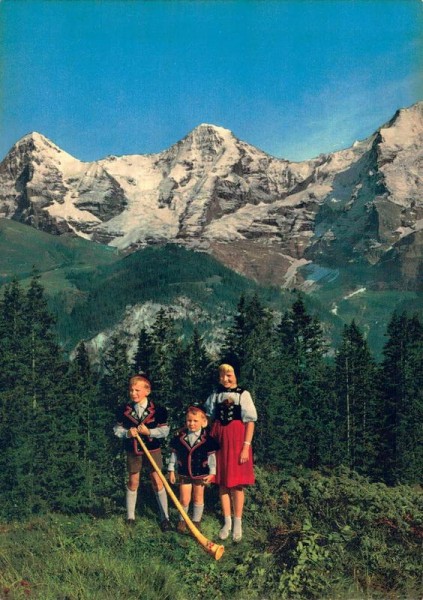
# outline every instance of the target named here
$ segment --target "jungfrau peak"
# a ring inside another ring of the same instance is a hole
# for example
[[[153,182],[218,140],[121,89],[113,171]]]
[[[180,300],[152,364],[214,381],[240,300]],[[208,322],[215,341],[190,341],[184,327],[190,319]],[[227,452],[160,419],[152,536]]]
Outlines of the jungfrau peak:
[[[39,134],[33,133],[22,138],[10,151],[0,165],[0,216],[15,219],[51,233],[70,233],[111,245],[128,252],[151,243],[176,243],[209,252],[230,267],[258,280],[287,286],[302,284],[301,266],[317,264],[332,267],[354,263],[382,266],[388,255],[400,265],[399,276],[412,280],[419,267],[412,248],[421,244],[422,216],[422,180],[423,102],[398,111],[391,120],[368,138],[344,150],[297,163],[273,157],[237,138],[228,129],[203,123],[164,152],[146,155],[111,156],[91,163],[79,161]],[[406,272],[401,270],[405,257],[415,265]]]

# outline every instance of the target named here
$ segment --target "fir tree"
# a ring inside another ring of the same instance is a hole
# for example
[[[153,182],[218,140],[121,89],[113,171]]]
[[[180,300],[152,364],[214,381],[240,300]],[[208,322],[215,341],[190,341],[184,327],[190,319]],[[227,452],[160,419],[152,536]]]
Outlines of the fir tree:
[[[152,369],[151,366],[152,344],[151,336],[150,335],[145,328],[142,328],[139,335],[137,345],[137,349],[134,358],[134,373],[144,373],[149,376]]]
[[[171,421],[180,426],[184,423],[186,409],[191,404],[203,404],[209,393],[211,388],[211,383],[215,377],[215,369],[212,368],[211,361],[207,353],[202,339],[197,330],[195,328],[192,337],[186,344],[180,345],[178,350],[174,357],[172,369],[173,373],[173,389],[172,394]]]
[[[91,510],[99,504],[98,497],[111,492],[106,487],[109,457],[104,455],[104,449],[107,445],[106,428],[110,429],[112,425],[106,417],[107,413],[96,385],[96,378],[92,370],[86,348],[84,343],[80,343],[77,348],[74,359],[70,362],[66,378],[66,427],[63,433],[63,452],[67,459],[67,471],[69,475],[59,501],[62,507],[68,510]]]
[[[384,409],[381,418],[383,429],[381,449],[381,460],[384,466],[384,477],[389,484],[401,482],[414,483],[420,480],[423,461],[423,432],[422,428],[423,418],[423,371],[422,361],[423,347],[423,326],[417,317],[408,317],[405,313],[401,314],[394,313],[387,329],[388,339],[384,348],[384,356],[381,368],[381,387],[384,403]]]
[[[376,366],[372,358],[366,341],[353,320],[350,325],[346,325],[343,332],[341,345],[336,355],[335,386],[337,397],[338,413],[337,417],[338,425],[337,429],[340,446],[340,451],[339,461],[362,474],[370,475],[375,473],[375,461],[377,450],[377,406],[378,402]]]
[[[2,303],[2,359],[5,369],[2,386],[7,388],[2,395],[2,411],[5,416],[4,428],[8,431],[8,443],[3,455],[4,465],[4,482],[9,490],[8,501],[18,513],[42,510],[49,506],[51,494],[62,484],[58,471],[58,454],[56,450],[57,441],[60,437],[60,403],[63,398],[63,382],[64,364],[53,330],[54,319],[48,311],[46,299],[38,275],[34,274],[27,292],[23,293],[16,282],[9,287]],[[11,304],[18,302],[14,308]]]
[[[249,390],[256,404],[258,415],[255,434],[255,450],[259,459],[265,458],[268,441],[269,415],[269,402],[273,373],[272,367],[275,351],[274,324],[274,314],[262,304],[257,295],[253,295],[250,299],[241,295],[233,325],[229,330],[223,345],[221,361],[232,365],[236,371],[240,385]]]
[[[326,348],[321,325],[318,319],[308,314],[302,297],[298,296],[294,302],[291,309],[284,314],[277,329],[277,355],[275,363],[271,399],[271,425],[276,428],[269,447],[274,460],[279,460],[285,465],[302,465],[315,468],[328,460],[329,448],[331,443],[328,434],[330,427],[330,396],[326,380],[327,368],[323,360]]]
[[[100,392],[104,405],[108,411],[112,419],[118,406],[127,400],[128,396],[128,383],[130,377],[133,373],[128,357],[128,345],[126,341],[115,335],[110,341],[110,345],[104,355],[102,366],[102,374],[100,380]]]
[[[96,423],[99,431],[99,436],[104,440],[102,448],[104,460],[99,472],[104,478],[105,490],[115,490],[114,492],[116,499],[120,497],[124,484],[124,479],[126,475],[124,467],[124,455],[121,441],[113,434],[113,428],[116,422],[116,413],[119,406],[128,400],[128,388],[129,378],[134,374],[128,358],[128,346],[126,341],[114,336],[106,353],[103,358],[102,373],[99,384],[99,398],[97,404],[99,411]],[[114,499],[111,491],[109,498],[105,498],[106,503],[111,503]]]
[[[181,347],[181,343],[177,334],[174,320],[171,316],[169,311],[165,309],[161,309],[158,313],[155,321],[149,333],[149,373],[152,384],[152,396],[161,405],[171,408],[173,402],[174,378],[174,360]]]
[[[0,373],[0,391],[5,390],[10,390],[15,384],[22,365],[24,348],[22,342],[26,332],[26,326],[24,314],[24,294],[17,280],[15,278],[11,283],[6,286],[4,292],[3,297],[0,303],[0,362],[1,366]]]

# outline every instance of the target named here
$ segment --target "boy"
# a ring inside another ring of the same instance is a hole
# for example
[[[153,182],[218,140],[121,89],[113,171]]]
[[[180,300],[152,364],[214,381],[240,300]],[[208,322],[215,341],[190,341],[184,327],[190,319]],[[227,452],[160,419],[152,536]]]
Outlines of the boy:
[[[207,428],[207,418],[205,412],[198,407],[190,406],[186,412],[186,427],[179,432],[172,440],[171,444],[172,452],[168,466],[170,484],[174,484],[176,480],[175,469],[177,464],[180,487],[180,501],[186,513],[188,512],[191,496],[193,496],[193,522],[199,529],[204,507],[204,486],[213,482],[215,477],[216,469],[215,453],[219,446],[215,440],[209,435]],[[181,516],[177,527],[178,533],[186,533],[186,524]]]
[[[130,526],[135,524],[135,510],[141,470],[143,466],[148,470],[159,508],[162,531],[168,531],[170,527],[167,495],[162,482],[149,461],[144,455],[136,438],[137,432],[140,436],[160,469],[163,465],[160,445],[163,439],[169,435],[169,427],[167,423],[167,410],[163,407],[155,405],[148,397],[151,391],[151,383],[145,375],[135,375],[129,379],[129,391],[130,401],[117,410],[117,422],[114,428],[115,435],[124,441],[127,458],[128,481],[126,494],[127,522]]]

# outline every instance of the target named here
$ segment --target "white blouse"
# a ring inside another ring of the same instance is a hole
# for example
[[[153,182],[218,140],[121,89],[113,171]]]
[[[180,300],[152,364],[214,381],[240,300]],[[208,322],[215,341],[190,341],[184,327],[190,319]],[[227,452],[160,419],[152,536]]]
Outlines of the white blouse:
[[[257,412],[253,401],[251,395],[247,390],[242,390],[241,388],[241,393],[237,392],[236,390],[215,392],[209,396],[204,405],[206,413],[213,418],[215,417],[215,407],[219,404],[230,398],[233,402],[234,405],[241,405],[241,419],[244,423],[257,421]]]

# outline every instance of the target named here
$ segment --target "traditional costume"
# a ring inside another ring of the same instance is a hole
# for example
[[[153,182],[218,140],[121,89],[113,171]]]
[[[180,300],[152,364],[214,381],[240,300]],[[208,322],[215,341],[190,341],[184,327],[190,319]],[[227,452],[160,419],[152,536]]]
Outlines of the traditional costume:
[[[162,439],[168,435],[169,431],[169,427],[167,423],[167,410],[163,407],[157,406],[150,399],[140,403],[129,402],[123,405],[118,408],[116,417],[117,423],[114,428],[114,434],[124,440],[124,449],[138,456],[144,454],[136,438],[128,438],[127,433],[129,429],[144,424],[151,431],[149,436],[142,435],[140,436],[149,451],[153,454],[160,449]]]
[[[249,392],[237,386],[231,390],[220,385],[216,392],[210,395],[205,404],[206,413],[214,420],[211,435],[216,439],[220,446],[216,456],[217,460],[216,483],[227,488],[254,484],[255,480],[253,468],[253,459],[251,447],[249,445],[249,460],[244,463],[240,464],[239,457],[244,444],[246,423],[257,421],[257,414],[255,406]]]
[[[208,475],[215,475],[216,471],[215,462],[215,453],[219,446],[216,440],[211,436],[206,428],[201,428],[199,431],[191,432],[185,427],[172,439],[170,445],[172,452],[168,465],[168,471],[174,471],[176,464],[178,475],[183,478],[186,478],[187,482],[194,482],[202,479]]]
[[[143,462],[146,458],[137,439],[132,437],[128,437],[129,430],[143,424],[149,428],[149,435],[140,436],[149,451],[154,457],[158,467],[162,468],[161,444],[163,439],[167,437],[170,429],[167,423],[167,409],[157,406],[150,400],[146,398],[141,402],[129,402],[119,407],[116,416],[116,423],[113,430],[116,436],[123,440],[127,458],[127,469],[130,474],[141,472]],[[169,527],[168,498],[164,487],[155,493],[160,513],[162,531],[166,531]],[[138,490],[126,489],[126,500],[128,523],[134,523]],[[146,469],[151,473],[155,470],[147,458]]]

